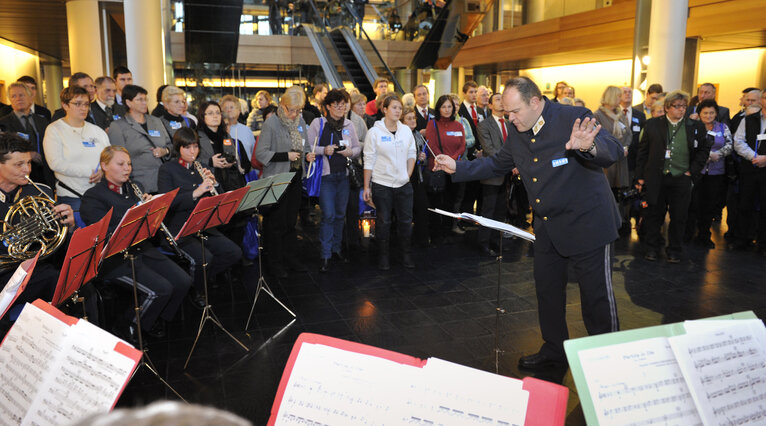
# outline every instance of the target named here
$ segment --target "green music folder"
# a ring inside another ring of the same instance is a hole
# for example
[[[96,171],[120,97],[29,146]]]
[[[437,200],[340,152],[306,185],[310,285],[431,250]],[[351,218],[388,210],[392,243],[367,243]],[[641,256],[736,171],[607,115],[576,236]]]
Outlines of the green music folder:
[[[239,206],[238,211],[242,211],[263,206],[277,203],[294,176],[296,172],[287,172],[249,182],[246,186],[250,188]]]

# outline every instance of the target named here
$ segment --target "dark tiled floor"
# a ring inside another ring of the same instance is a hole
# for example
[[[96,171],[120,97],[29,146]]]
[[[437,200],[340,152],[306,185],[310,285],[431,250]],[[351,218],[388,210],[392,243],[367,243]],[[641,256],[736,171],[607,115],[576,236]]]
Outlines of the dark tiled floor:
[[[250,330],[244,330],[258,276],[256,266],[242,272],[244,284],[226,284],[210,292],[214,310],[226,328],[251,349],[247,353],[209,322],[187,370],[182,369],[198,326],[200,313],[187,305],[178,319],[169,325],[167,340],[150,341],[150,355],[159,371],[187,400],[226,409],[260,424],[266,423],[281,374],[295,339],[301,332],[313,332],[373,345],[423,358],[435,357],[494,372],[495,312],[498,266],[494,260],[478,256],[472,244],[476,233],[470,231],[449,245],[415,250],[416,270],[407,270],[397,265],[385,273],[375,269],[372,252],[355,251],[351,265],[336,265],[330,273],[319,274],[314,227],[302,236],[299,256],[310,265],[310,272],[291,275],[288,279],[268,281],[276,296],[298,315],[295,321],[268,296],[259,297]],[[622,330],[753,309],[760,318],[766,317],[766,259],[753,252],[727,252],[717,226],[713,237],[719,248],[709,251],[689,245],[685,260],[679,265],[645,261],[634,235],[616,242],[613,280]],[[507,313],[500,318],[499,345],[504,352],[499,359],[499,373],[514,377],[526,376],[515,366],[520,354],[536,352],[541,343],[537,321],[536,302],[528,243],[509,240],[503,262],[500,290],[501,304]],[[117,406],[133,406],[175,396],[144,370],[132,379]],[[586,335],[580,312],[578,288],[573,282],[568,289],[567,317],[572,338]],[[582,423],[577,394],[570,373],[562,381],[570,390],[568,424]]]

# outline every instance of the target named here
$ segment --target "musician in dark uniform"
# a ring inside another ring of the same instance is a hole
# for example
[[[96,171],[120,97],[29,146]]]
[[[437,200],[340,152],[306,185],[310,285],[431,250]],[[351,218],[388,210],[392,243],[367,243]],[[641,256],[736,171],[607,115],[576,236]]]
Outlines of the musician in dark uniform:
[[[148,239],[136,246],[135,270],[138,289],[142,294],[141,326],[152,337],[164,337],[164,321],[171,321],[191,285],[191,277],[181,268],[152,245]],[[104,172],[104,179],[84,193],[82,198],[81,215],[84,222],[89,225],[101,220],[111,208],[114,208],[109,225],[109,236],[113,233],[127,210],[138,203],[150,199],[148,194],[141,201],[128,182],[132,168],[129,154],[123,146],[109,146],[102,151],[99,164]],[[130,263],[119,254],[103,260],[98,276],[129,286],[133,285]],[[131,320],[129,328],[121,331],[127,338],[132,340],[136,337]],[[134,316],[132,306],[125,315],[126,321]]]
[[[165,222],[173,235],[177,235],[183,225],[188,219],[200,198],[210,195],[215,183],[214,175],[208,168],[202,167],[204,177],[200,175],[194,164],[199,153],[199,139],[195,131],[186,126],[176,130],[173,139],[173,158],[160,167],[158,178],[158,190],[163,193],[179,188],[179,192],[174,199]],[[224,272],[241,259],[242,252],[239,246],[225,236],[218,230],[214,228],[204,232],[207,237],[205,244],[205,259],[208,264],[208,278],[215,278],[217,274]],[[194,283],[198,293],[203,290],[202,246],[198,237],[188,235],[177,242],[180,248],[194,258],[196,265]],[[199,300],[199,296],[195,296],[195,302]]]
[[[37,187],[31,184],[27,178],[32,168],[32,154],[36,151],[35,146],[28,141],[12,133],[0,133],[0,219],[4,218],[11,207],[24,197],[29,196],[41,196],[40,189],[49,197],[54,198],[52,190],[44,184],[36,183]],[[16,301],[16,305],[34,301],[38,298],[48,301],[52,299],[59,272],[58,268],[47,258],[38,262],[25,290]],[[74,215],[71,207],[66,204],[59,204],[52,207],[54,212],[58,217],[61,224],[74,227]],[[8,268],[0,272],[0,282],[4,287],[19,265],[15,262],[8,262]],[[0,244],[0,256],[7,256],[7,248],[5,244]]]
[[[567,363],[562,343],[569,337],[566,323],[565,310],[568,263],[572,262],[580,288],[583,319],[589,335],[617,331],[619,327],[611,280],[611,243],[617,239],[621,219],[603,170],[625,155],[622,146],[595,122],[587,109],[553,103],[544,98],[536,84],[528,78],[518,77],[507,81],[503,95],[503,106],[514,126],[509,127],[508,142],[492,157],[457,162],[446,156],[438,155],[434,169],[454,173],[453,180],[466,181],[505,175],[517,167],[524,182],[535,217],[535,246],[534,269],[540,326],[544,343],[537,354],[520,357],[519,368],[537,370]]]

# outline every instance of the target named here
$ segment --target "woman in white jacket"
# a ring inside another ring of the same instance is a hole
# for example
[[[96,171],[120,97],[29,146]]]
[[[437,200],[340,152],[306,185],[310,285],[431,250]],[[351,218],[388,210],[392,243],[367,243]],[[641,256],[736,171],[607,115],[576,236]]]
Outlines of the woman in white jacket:
[[[413,189],[409,180],[414,168],[416,156],[416,145],[411,130],[399,121],[403,109],[402,102],[396,94],[390,94],[383,99],[381,108],[384,118],[376,122],[366,135],[364,147],[364,190],[363,197],[366,202],[372,201],[377,211],[376,236],[379,246],[379,256],[378,267],[382,270],[390,270],[389,257],[389,240],[392,212],[395,208],[399,227],[398,232],[402,254],[402,264],[408,268],[415,268],[410,256],[411,248]]]

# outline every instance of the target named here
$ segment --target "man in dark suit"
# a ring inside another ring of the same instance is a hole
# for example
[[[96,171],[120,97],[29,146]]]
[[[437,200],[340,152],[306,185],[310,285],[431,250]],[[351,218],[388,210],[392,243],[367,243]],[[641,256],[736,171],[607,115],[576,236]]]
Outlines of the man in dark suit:
[[[422,84],[414,87],[413,94],[415,99],[416,119],[416,130],[420,131],[423,136],[425,136],[425,130],[430,119],[432,119],[435,113],[433,109],[429,105],[429,92],[427,86]]]
[[[645,99],[643,103],[634,105],[634,108],[641,110],[647,118],[651,118],[651,112],[652,106],[659,98],[663,92],[663,87],[659,84],[651,84],[647,89]]]
[[[70,77],[68,87],[77,86],[84,88],[88,93],[90,102],[94,102],[96,95],[96,89],[92,78],[88,74],[81,72],[76,72]],[[59,108],[54,113],[50,122],[52,122],[64,117],[66,113],[63,108]],[[89,113],[85,120],[91,124],[95,124],[95,118],[92,111],[89,110]]]
[[[14,132],[19,136],[28,141],[34,149],[32,156],[31,172],[30,177],[33,181],[43,183],[51,187],[55,185],[55,178],[46,161],[42,144],[46,129],[49,123],[43,116],[31,113],[31,106],[33,102],[32,94],[27,85],[21,82],[14,82],[8,86],[8,96],[11,101],[11,112],[0,118],[0,129],[9,132]]]
[[[621,219],[603,170],[624,156],[623,148],[617,140],[595,123],[588,109],[557,104],[544,98],[537,85],[526,77],[516,77],[507,82],[502,96],[503,106],[514,126],[509,126],[508,140],[497,154],[472,161],[455,161],[444,155],[437,156],[435,169],[452,173],[455,181],[482,179],[505,175],[517,167],[524,182],[535,216],[535,240],[534,272],[541,330],[544,343],[538,353],[522,357],[519,361],[519,368],[538,370],[567,363],[562,343],[568,338],[565,312],[568,263],[572,262],[579,282],[584,322],[589,335],[617,331],[619,326],[611,280],[611,243],[617,239]]]
[[[666,115],[647,120],[639,146],[636,168],[636,177],[639,189],[645,188],[645,199],[649,208],[644,224],[647,249],[645,259],[651,261],[657,260],[661,248],[665,243],[660,231],[668,210],[671,216],[668,231],[667,262],[672,263],[679,263],[682,250],[682,242],[691,195],[692,183],[698,180],[707,161],[711,145],[706,136],[707,132],[703,124],[697,120],[692,120],[684,117],[689,99],[688,93],[679,90],[668,93],[664,101]]]
[[[490,118],[492,112],[490,106],[490,90],[486,86],[482,85],[477,88],[477,98],[476,96],[477,111],[483,114],[485,118]]]
[[[761,111],[758,103],[762,92],[757,88],[750,87],[743,90],[740,102],[741,110],[731,118],[730,125],[729,127],[732,135],[736,132],[740,123],[747,115]]]
[[[694,120],[700,120],[696,106],[701,102],[707,99],[711,99],[715,100],[716,94],[716,87],[711,83],[704,83],[698,87],[697,102],[691,107],[687,109],[686,116]],[[729,108],[719,105],[716,120],[730,127],[730,113]]]
[[[638,148],[639,137],[640,133],[644,126],[646,121],[646,116],[640,108],[633,107],[631,106],[633,96],[631,87],[621,87],[623,92],[620,103],[620,106],[630,125],[633,136],[631,143],[628,149],[628,166],[632,181],[634,173]]]
[[[508,123],[504,116],[504,112],[501,94],[493,94],[488,105],[491,112],[490,117],[481,122],[478,127],[477,139],[485,156],[491,156],[501,150],[509,133]],[[480,214],[485,217],[498,221],[503,222],[505,218],[507,196],[505,175],[501,175],[482,180],[482,206]],[[490,228],[480,227],[478,231],[477,241],[482,254],[493,257],[497,256],[496,249],[491,247],[490,236]]]
[[[116,103],[124,106],[124,102],[122,99],[122,89],[127,85],[133,85],[133,80],[132,73],[127,67],[123,66],[118,66],[114,68],[112,76],[115,81],[116,86],[116,90],[115,99]]]
[[[114,121],[121,119],[126,115],[126,108],[122,105],[116,104],[115,100],[116,90],[116,85],[114,80],[108,76],[103,76],[96,79],[96,98],[91,104],[90,109],[96,125],[108,132],[109,125]]]
[[[32,94],[33,102],[37,99],[37,85],[36,81],[32,76],[24,76],[20,77],[17,81],[25,84],[30,90]],[[31,113],[39,115],[45,118],[48,123],[50,123],[52,116],[50,110],[45,107],[45,106],[33,103],[31,108]]]
[[[752,243],[752,231],[756,230],[756,237],[759,253],[766,256],[766,196],[766,112],[766,90],[763,90],[759,100],[761,111],[747,115],[741,122],[733,136],[735,149],[742,159],[739,169],[740,175],[737,223],[735,239],[730,248],[737,249],[745,249]],[[756,221],[756,203],[760,199],[760,211]],[[751,109],[755,106],[751,105]]]

